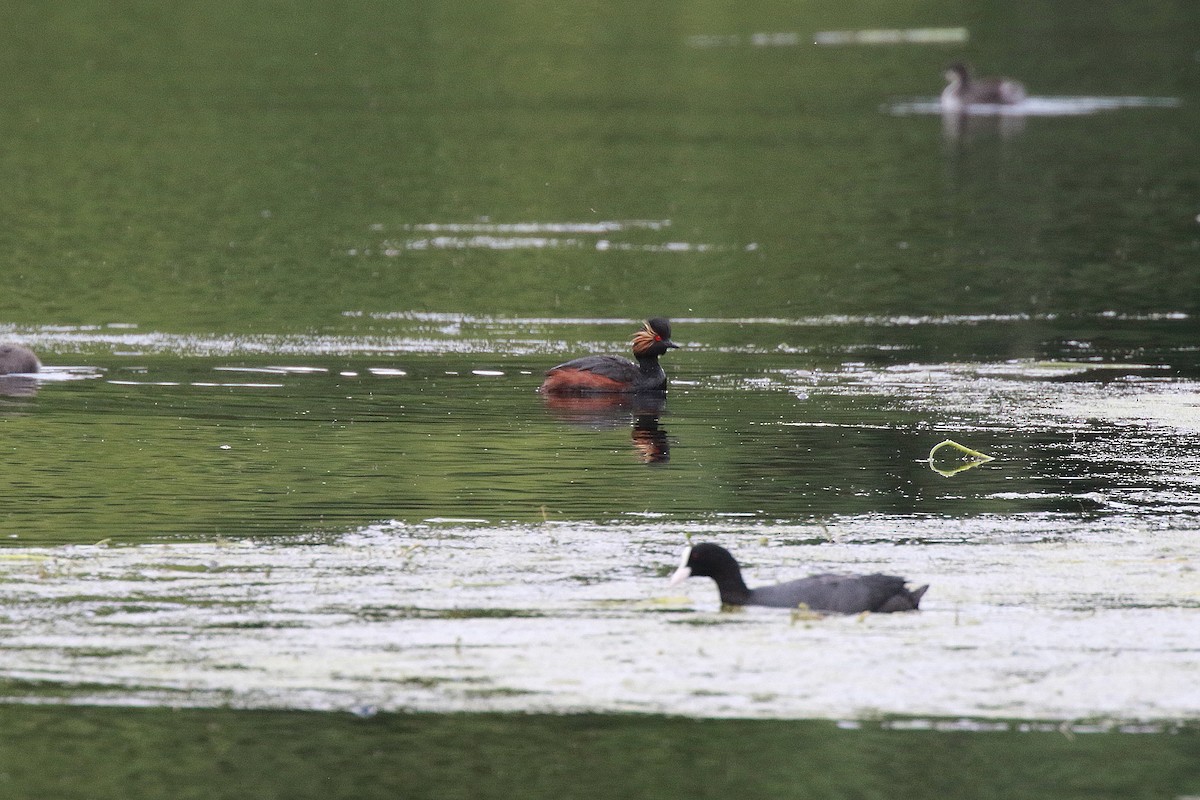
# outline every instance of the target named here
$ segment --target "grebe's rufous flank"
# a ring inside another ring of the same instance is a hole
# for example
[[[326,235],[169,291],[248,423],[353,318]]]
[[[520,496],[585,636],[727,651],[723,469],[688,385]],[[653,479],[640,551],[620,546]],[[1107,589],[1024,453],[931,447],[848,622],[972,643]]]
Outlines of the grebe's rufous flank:
[[[725,548],[711,543],[701,543],[686,548],[680,566],[669,580],[673,586],[691,576],[710,576],[717,584],[722,604],[797,608],[804,607],[813,611],[847,614],[866,612],[886,613],[916,610],[928,584],[910,591],[906,586],[906,578],[881,574],[859,575],[820,574],[781,584],[749,589],[744,582],[738,563]]]
[[[948,83],[941,95],[941,104],[944,110],[953,111],[963,110],[972,105],[1011,105],[1022,102],[1026,97],[1026,90],[1022,83],[1008,78],[975,78],[966,64],[957,62],[950,65],[944,73]]]
[[[16,373],[37,373],[40,369],[41,365],[36,355],[26,347],[18,345],[0,344],[0,375],[4,375]]]
[[[586,356],[563,363],[548,370],[539,391],[554,395],[580,395],[606,393],[634,393],[666,390],[667,378],[657,359],[669,350],[680,346],[671,341],[671,326],[666,318],[651,318],[632,336],[632,348],[636,363],[625,358],[611,355],[596,355]]]

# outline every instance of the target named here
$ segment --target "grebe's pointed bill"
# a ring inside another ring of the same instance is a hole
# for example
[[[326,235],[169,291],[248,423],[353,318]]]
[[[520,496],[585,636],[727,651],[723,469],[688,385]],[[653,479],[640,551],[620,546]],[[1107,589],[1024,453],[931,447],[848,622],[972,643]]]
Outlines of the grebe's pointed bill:
[[[678,568],[672,575],[669,581],[669,585],[673,586],[682,582],[691,576],[691,569],[688,565],[692,550],[692,546],[687,546],[683,552],[681,562]]]

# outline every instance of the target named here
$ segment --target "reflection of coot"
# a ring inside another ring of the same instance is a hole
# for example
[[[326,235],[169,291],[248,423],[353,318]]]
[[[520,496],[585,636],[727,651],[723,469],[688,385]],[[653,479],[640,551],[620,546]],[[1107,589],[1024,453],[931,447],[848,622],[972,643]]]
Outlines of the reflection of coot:
[[[7,375],[15,373],[37,373],[40,369],[41,365],[36,355],[28,348],[18,345],[0,345],[0,375]]]
[[[790,608],[804,607],[810,610],[849,614],[865,612],[895,612],[915,610],[928,585],[909,591],[905,578],[880,574],[862,575],[816,575],[785,583],[750,589],[744,583],[738,563],[728,551],[716,544],[703,543],[685,548],[681,565],[671,577],[672,586],[693,575],[711,577],[717,583],[722,605],[754,605]]]

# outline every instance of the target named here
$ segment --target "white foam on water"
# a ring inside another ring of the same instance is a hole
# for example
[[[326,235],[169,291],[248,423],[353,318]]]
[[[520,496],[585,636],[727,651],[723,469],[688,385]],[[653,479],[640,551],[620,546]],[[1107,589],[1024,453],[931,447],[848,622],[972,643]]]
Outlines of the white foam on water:
[[[428,236],[390,237],[375,245],[350,247],[346,252],[351,256],[375,256],[396,257],[409,253],[444,250],[483,250],[506,251],[520,250],[587,249],[603,252],[676,253],[699,253],[740,250],[750,252],[759,249],[756,243],[738,246],[676,241],[657,242],[625,241],[613,237],[632,232],[663,232],[672,225],[670,219],[646,220],[570,221],[537,221],[497,223],[491,221],[406,223],[395,226],[398,230],[408,233],[434,234]],[[370,226],[371,232],[385,232],[388,228],[380,223]]]
[[[43,365],[42,370],[36,373],[11,373],[5,377],[16,377],[33,379],[41,383],[48,383],[84,380],[91,380],[103,377],[105,370],[101,368],[89,366],[73,366],[57,365],[49,366]]]
[[[829,526],[752,524],[731,520],[685,526],[656,521],[619,524],[504,525],[442,516],[417,525],[385,523],[329,539],[6,548],[1,563],[0,676],[37,682],[37,697],[106,702],[319,709],[377,706],[380,710],[662,713],[698,717],[874,719],[896,715],[933,720],[972,719],[985,726],[1016,720],[1095,720],[1099,726],[1155,724],[1200,715],[1194,668],[1200,661],[1200,598],[1192,565],[1198,529],[1184,521],[1083,520],[1073,514],[951,520],[871,517],[838,520]],[[821,571],[888,571],[931,586],[919,613],[817,618],[774,608],[721,612],[713,582],[697,577],[671,588],[665,578],[686,542],[719,541],[741,559],[751,586]]]
[[[399,225],[400,230],[436,233],[479,233],[483,234],[528,235],[539,233],[570,234],[602,234],[634,230],[646,230],[659,231],[670,227],[671,220],[611,220],[605,221],[526,222],[504,223],[481,222],[461,223],[424,223]],[[377,230],[385,230],[381,225]]]
[[[930,28],[895,29],[871,29],[817,32],[813,38],[814,44],[828,46],[862,45],[917,44],[961,44],[969,40],[969,30],[964,27],[932,27]]]
[[[883,112],[896,116],[924,115],[975,116],[1034,117],[1079,116],[1121,109],[1176,108],[1182,104],[1179,98],[1168,97],[1114,96],[1031,96],[1019,103],[1005,105],[995,104],[975,104],[961,112],[944,110],[938,98],[920,98],[895,102],[882,106]]]
[[[276,367],[250,367],[228,366],[219,366],[212,369],[215,371],[252,373],[273,374],[287,374],[288,370]]]
[[[138,355],[161,353],[215,357],[265,355],[286,357],[420,353],[482,353],[514,355],[542,354],[580,345],[546,334],[561,327],[639,325],[642,319],[614,317],[576,317],[502,316],[414,310],[374,311],[351,310],[342,312],[342,317],[396,322],[395,332],[366,335],[261,334],[249,336],[230,334],[182,334],[147,331],[113,331],[94,326],[0,327],[0,335],[17,337],[39,351],[104,349],[115,355],[132,352]],[[702,324],[795,327],[895,327],[1005,325],[1034,321],[1079,320],[1105,320],[1135,322],[1188,322],[1191,316],[1181,312],[1138,314],[1105,312],[1096,314],[1066,316],[1057,314],[829,315],[806,317],[724,317],[682,316],[671,319],[675,325]],[[93,367],[48,367],[31,377],[41,380],[72,380],[98,377],[103,372]],[[262,367],[220,366],[224,371],[259,370],[300,374],[329,372],[327,367],[276,364]]]
[[[190,382],[189,386],[200,388],[283,388],[285,384],[271,383],[253,383],[247,382],[243,383],[227,382]]]
[[[745,46],[756,48],[783,47],[797,47],[812,44],[823,46],[917,44],[960,44],[968,41],[969,33],[965,27],[924,27],[904,29],[876,29],[821,31],[809,36],[797,31],[763,31],[746,34],[727,33],[715,34],[698,34],[687,37],[686,42],[689,47],[700,49],[732,48]]]

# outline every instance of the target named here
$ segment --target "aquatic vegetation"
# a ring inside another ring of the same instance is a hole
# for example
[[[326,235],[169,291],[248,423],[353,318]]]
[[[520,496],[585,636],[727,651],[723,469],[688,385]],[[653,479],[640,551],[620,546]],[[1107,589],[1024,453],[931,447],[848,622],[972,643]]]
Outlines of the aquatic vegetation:
[[[927,459],[931,469],[944,477],[948,477],[973,468],[994,460],[994,457],[985,454],[962,445],[950,439],[946,439],[931,448]],[[958,455],[947,457],[944,453],[940,460],[937,454],[944,450],[951,450]]]

